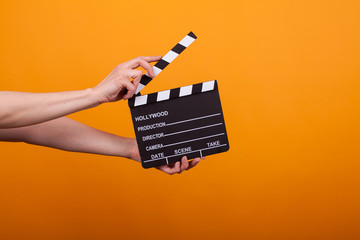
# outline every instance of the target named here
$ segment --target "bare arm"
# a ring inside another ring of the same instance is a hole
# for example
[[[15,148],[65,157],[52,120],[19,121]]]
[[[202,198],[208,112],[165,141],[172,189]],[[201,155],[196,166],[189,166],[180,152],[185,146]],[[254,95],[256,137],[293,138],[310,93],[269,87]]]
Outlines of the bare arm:
[[[6,91],[0,92],[0,128],[8,128],[25,126],[34,124],[57,118],[63,116],[82,110],[96,106],[99,104],[91,88],[86,90],[61,92],[47,93],[37,93],[15,92]]]
[[[30,126],[8,129],[0,129],[0,141],[17,141],[69,151],[115,156],[130,158],[134,158],[132,155],[136,146],[134,139],[122,137],[99,130],[86,125],[66,117],[61,117],[61,118]]]
[[[122,137],[99,130],[65,117],[62,117],[57,119],[42,123],[30,126],[8,129],[0,129],[0,141],[17,141],[59,149],[68,151],[90,153],[97,154],[123,157],[135,160],[139,162],[140,160],[138,149],[135,139],[131,138]],[[180,173],[195,166],[200,161],[200,157],[189,163],[185,156],[180,163],[166,165],[158,167],[159,170],[169,174]]]
[[[96,87],[78,91],[72,91],[52,93],[43,93],[5,92],[0,92],[0,129],[5,128],[10,128],[27,126],[58,118],[72,113],[96,106],[103,103],[117,101],[121,99],[128,99],[133,95],[143,73],[141,70],[134,70],[140,66],[147,70],[150,76],[155,77],[152,66],[148,63],[159,60],[162,56],[153,56],[151,57],[139,57],[119,65],[100,83]],[[128,93],[124,94],[126,89]]]

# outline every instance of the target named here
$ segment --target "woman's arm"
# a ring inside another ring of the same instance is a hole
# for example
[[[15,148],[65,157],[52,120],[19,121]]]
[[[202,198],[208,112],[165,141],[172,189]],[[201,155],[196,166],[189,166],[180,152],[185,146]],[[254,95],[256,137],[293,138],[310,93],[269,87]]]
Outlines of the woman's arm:
[[[30,126],[8,129],[0,129],[0,141],[13,141],[24,142],[68,151],[89,153],[113,156],[123,157],[135,160],[139,162],[140,158],[136,141],[135,139],[123,137],[101,131],[76,121],[65,117],[62,117],[57,119]],[[195,166],[200,160],[200,158],[195,159],[189,163],[185,156],[180,163],[166,165],[158,167],[159,170],[169,174],[180,173]]]
[[[42,93],[4,92],[0,92],[0,129],[5,128],[10,128],[27,126],[47,121],[89,108],[93,107],[106,102],[111,102],[132,97],[143,73],[141,70],[134,70],[140,66],[147,70],[151,77],[155,77],[152,67],[149,63],[159,60],[162,56],[153,56],[151,57],[139,57],[119,65],[99,84],[95,87],[84,90],[52,93]],[[128,92],[124,95],[126,88]]]
[[[96,97],[92,89],[86,89],[87,90],[49,93],[37,93],[15,92],[4,91],[0,92],[0,128],[9,128],[25,126],[35,124],[67,115],[72,113],[99,105]]]
[[[25,142],[31,144],[49,147],[68,151],[89,153],[130,158],[134,158],[133,154],[134,152],[136,142],[131,138],[127,138],[108,133],[91,127],[66,117],[62,117],[57,119],[34,125],[23,127],[8,129],[0,129],[0,141],[10,141]]]

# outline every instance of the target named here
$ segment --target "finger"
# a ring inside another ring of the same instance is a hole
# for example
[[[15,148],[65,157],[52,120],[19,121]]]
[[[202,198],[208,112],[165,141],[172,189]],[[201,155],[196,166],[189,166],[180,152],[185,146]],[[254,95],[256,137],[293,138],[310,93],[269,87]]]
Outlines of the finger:
[[[161,165],[163,166],[159,166],[155,168],[157,169],[168,174],[172,175],[171,171],[171,167],[170,169],[169,165]]]
[[[186,156],[185,156],[181,159],[181,163],[180,172],[181,173],[188,168],[189,164],[188,160]]]
[[[149,62],[152,62],[157,61],[161,59],[161,56],[156,56],[144,57],[140,56],[142,57],[138,57],[129,61],[130,64],[132,69],[136,68],[140,66],[144,68],[149,74],[150,77],[154,78],[155,76],[152,65],[149,64]]]
[[[158,61],[163,57],[161,56],[143,56],[145,57],[141,57],[146,61],[149,62],[153,62]]]
[[[134,94],[136,90],[136,88],[130,81],[126,81],[124,82],[123,83],[123,87],[127,89],[127,91],[125,95],[123,97],[124,100],[131,98]]]
[[[180,167],[181,166],[180,161],[179,161],[175,163],[174,167],[173,167],[171,172],[174,173],[180,173],[181,170]]]
[[[137,62],[137,66],[135,65],[136,67],[135,68],[139,66],[143,67],[148,73],[150,77],[154,78],[155,76],[155,75],[152,65],[145,60],[141,58],[139,58]]]
[[[139,59],[144,60],[149,63],[152,62],[158,61],[163,57],[161,56],[139,56],[139,57],[132,59],[125,63],[129,64],[134,67],[138,67],[139,65],[136,66],[137,63]]]
[[[140,81],[142,76],[143,76],[143,72],[140,70],[131,70],[131,76],[129,76],[133,79],[132,83],[135,87],[136,89]]]
[[[179,172],[180,166],[180,162],[174,162],[176,163],[171,163],[167,165],[164,165],[164,172],[169,173],[167,174],[172,175]],[[165,169],[166,167],[166,171]]]
[[[170,175],[172,175],[176,173],[179,173],[180,169],[180,162],[175,162],[177,163],[173,163],[166,165],[160,166],[158,169]]]
[[[196,158],[190,162],[189,165],[189,167],[185,170],[188,170],[194,167],[199,163],[201,159],[200,158]]]

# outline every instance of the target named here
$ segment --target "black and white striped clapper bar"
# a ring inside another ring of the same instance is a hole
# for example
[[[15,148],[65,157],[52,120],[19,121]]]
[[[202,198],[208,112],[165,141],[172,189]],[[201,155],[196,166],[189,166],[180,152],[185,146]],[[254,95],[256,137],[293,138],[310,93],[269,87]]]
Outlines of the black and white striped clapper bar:
[[[219,94],[217,81],[215,80],[182,87],[144,95],[140,95],[140,91],[152,80],[147,74],[144,74],[137,89],[137,95],[127,101],[130,108],[137,141],[143,167],[148,168],[177,162],[185,155],[190,159],[209,155],[227,151],[229,146]],[[183,39],[168,53],[158,62],[154,66],[155,76],[159,73],[196,39],[196,36],[191,32]]]

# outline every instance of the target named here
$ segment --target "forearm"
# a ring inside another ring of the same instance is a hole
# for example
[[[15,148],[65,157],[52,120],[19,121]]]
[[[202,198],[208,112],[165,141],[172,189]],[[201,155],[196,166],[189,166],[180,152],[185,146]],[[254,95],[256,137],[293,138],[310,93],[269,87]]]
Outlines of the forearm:
[[[142,70],[134,70],[140,66],[146,69],[151,77],[156,77],[150,62],[161,60],[161,56],[149,56],[147,57],[139,57],[124,63],[120,64],[101,82],[95,87],[79,91],[72,91],[52,93],[35,93],[13,92],[5,91],[0,93],[0,129],[22,127],[44,122],[64,116],[82,110],[99,105],[100,103],[117,101],[121,99],[128,99],[132,97],[143,74]]]
[[[48,93],[35,93],[13,92],[5,91],[0,93],[0,128],[12,128],[26,126],[43,122],[61,117],[82,110],[93,107],[98,105],[98,100],[92,89],[85,89],[87,90]]]
[[[63,117],[58,119],[53,120],[39,124],[25,127],[10,129],[0,129],[0,140],[5,141],[21,141],[29,143],[68,151],[89,153],[114,156],[124,157],[138,160],[136,152],[137,147],[135,139],[127,138],[104,132],[93,128],[68,118]]]

